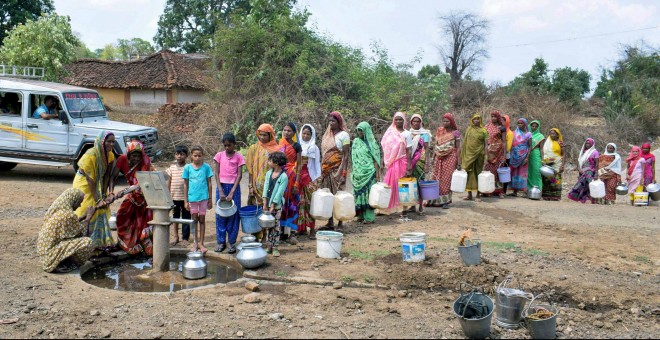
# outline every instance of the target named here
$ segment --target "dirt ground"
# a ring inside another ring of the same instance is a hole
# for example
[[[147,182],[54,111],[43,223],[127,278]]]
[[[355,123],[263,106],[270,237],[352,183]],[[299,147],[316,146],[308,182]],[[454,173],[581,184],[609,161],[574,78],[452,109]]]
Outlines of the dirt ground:
[[[317,259],[315,242],[303,236],[298,246],[282,245],[282,257],[268,259],[268,265],[256,271],[258,276],[271,277],[273,281],[260,281],[259,303],[244,303],[244,281],[170,294],[129,293],[90,286],[74,274],[48,274],[41,270],[35,247],[37,235],[45,212],[54,199],[72,183],[72,170],[20,165],[16,169],[0,174],[0,278],[0,338],[108,338],[463,338],[463,334],[451,308],[462,282],[490,289],[509,275],[515,276],[515,285],[535,294],[544,293],[543,301],[555,304],[560,310],[557,336],[564,338],[660,338],[660,247],[660,210],[658,206],[630,207],[622,197],[616,206],[580,204],[569,201],[544,202],[518,198],[487,198],[481,203],[465,202],[456,194],[452,209],[429,208],[424,216],[413,215],[414,222],[400,223],[395,217],[379,216],[375,225],[363,226],[351,223],[346,226],[341,260]],[[427,261],[416,264],[402,263],[399,236],[402,232],[423,232],[427,234]],[[473,229],[473,237],[483,240],[482,266],[463,267],[456,247],[459,236],[467,228]],[[530,338],[526,329],[510,331],[497,327],[493,316],[491,338]],[[207,238],[211,250],[215,246],[214,227],[210,227]],[[565,177],[565,190],[575,182],[575,173]],[[328,285],[320,284],[328,281],[345,283],[343,287]],[[287,283],[281,281],[307,281],[311,284]]]

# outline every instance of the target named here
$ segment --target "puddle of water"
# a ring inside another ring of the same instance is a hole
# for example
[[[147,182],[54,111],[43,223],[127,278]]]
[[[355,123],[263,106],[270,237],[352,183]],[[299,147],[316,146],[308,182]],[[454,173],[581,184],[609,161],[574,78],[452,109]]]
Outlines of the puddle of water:
[[[82,275],[82,279],[86,282],[99,287],[123,291],[146,292],[171,292],[220,283],[225,283],[237,280],[240,276],[239,272],[234,268],[220,261],[207,258],[207,277],[196,280],[189,280],[182,277],[182,267],[186,257],[182,255],[171,255],[170,260],[170,272],[160,273],[162,272],[151,273],[152,268],[147,259],[131,259],[117,263],[101,265],[89,270]]]

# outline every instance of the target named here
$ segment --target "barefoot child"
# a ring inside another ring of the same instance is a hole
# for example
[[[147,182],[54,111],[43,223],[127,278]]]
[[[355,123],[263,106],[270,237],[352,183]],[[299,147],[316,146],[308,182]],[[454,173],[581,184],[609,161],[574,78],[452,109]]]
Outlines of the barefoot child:
[[[175,149],[175,162],[165,171],[169,177],[168,182],[168,187],[172,197],[175,207],[173,213],[173,217],[176,218],[191,219],[190,212],[185,208],[184,187],[184,180],[182,176],[188,155],[188,148],[184,145],[178,145]],[[189,241],[190,227],[188,224],[182,224],[182,240]],[[170,245],[175,246],[179,243],[178,223],[173,223],[172,225],[175,238]]]
[[[182,177],[184,180],[184,190],[185,208],[191,212],[193,221],[197,227],[195,230],[199,244],[199,250],[203,253],[208,252],[204,245],[205,229],[205,220],[206,210],[212,208],[211,195],[212,186],[211,181],[213,174],[212,168],[203,161],[203,149],[199,146],[194,146],[191,150],[192,163],[185,165]],[[197,247],[197,243],[193,246]]]
[[[239,229],[240,218],[238,213],[241,203],[241,196],[240,183],[245,162],[244,157],[235,150],[236,139],[233,133],[230,132],[223,134],[222,141],[225,150],[217,153],[214,158],[215,178],[217,187],[216,190],[216,200],[233,201],[237,209],[236,213],[230,217],[224,218],[216,214],[216,236],[217,246],[214,252],[223,252],[227,247],[226,243],[228,235],[229,248],[228,253],[233,254],[237,252],[235,246]]]
[[[282,168],[287,162],[285,154],[281,152],[274,152],[269,155],[268,160],[268,165],[270,169],[266,175],[264,184],[263,201],[263,211],[269,210],[276,219],[276,225],[268,231],[268,242],[269,244],[268,253],[272,253],[274,257],[280,256],[279,252],[275,247],[280,237],[281,229],[279,222],[279,212],[284,202],[284,192],[288,184],[288,179],[286,174]]]

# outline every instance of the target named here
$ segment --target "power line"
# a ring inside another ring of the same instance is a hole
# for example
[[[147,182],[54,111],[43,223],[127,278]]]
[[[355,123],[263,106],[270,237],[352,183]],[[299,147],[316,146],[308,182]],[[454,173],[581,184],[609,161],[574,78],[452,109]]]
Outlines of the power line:
[[[553,43],[569,41],[598,37],[608,36],[613,35],[640,31],[649,30],[660,28],[660,26],[656,26],[652,27],[649,27],[631,30],[622,31],[605,33],[597,34],[586,36],[582,36],[570,38],[553,40],[538,42],[525,43],[494,47],[491,47],[491,49],[495,49],[515,47],[520,47],[536,45]]]

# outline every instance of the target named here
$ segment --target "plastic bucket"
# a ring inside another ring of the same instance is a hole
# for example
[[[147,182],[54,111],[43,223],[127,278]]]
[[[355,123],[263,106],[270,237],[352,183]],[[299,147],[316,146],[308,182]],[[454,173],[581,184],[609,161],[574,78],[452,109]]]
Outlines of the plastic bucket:
[[[530,332],[531,337],[534,339],[554,339],[556,336],[556,324],[558,312],[557,308],[549,305],[539,304],[529,308],[523,312],[525,318],[525,322]],[[542,320],[534,320],[527,317],[527,316],[535,313],[541,308],[545,309],[554,313],[552,317]]]
[[[634,205],[639,206],[647,206],[649,202],[649,196],[648,192],[636,192],[634,193],[633,194],[633,199]]]
[[[239,215],[241,220],[241,224],[243,233],[250,234],[260,233],[262,229],[259,225],[257,217],[262,211],[262,207],[254,205],[250,205],[239,208]]]
[[[435,180],[429,181],[420,181],[419,184],[421,195],[421,200],[434,200],[440,197],[439,192],[439,182]]]
[[[498,177],[498,181],[501,183],[507,183],[511,182],[511,172],[510,167],[501,167],[497,169]]]
[[[478,339],[484,339],[490,335],[491,322],[494,308],[493,307],[493,302],[491,298],[481,293],[474,293],[472,297],[468,300],[479,303],[489,308],[489,313],[484,317],[477,319],[466,318],[460,310],[461,302],[464,298],[464,296],[459,297],[453,304],[453,311],[458,319],[464,334],[467,338]]]
[[[466,266],[477,265],[481,263],[481,241],[474,242],[476,243],[471,243],[471,241],[466,241],[471,244],[464,246],[459,246],[458,249],[461,258],[463,262]]]
[[[400,234],[400,239],[402,247],[403,261],[406,262],[420,262],[425,260],[425,256],[426,234],[424,233],[415,232],[411,233],[404,233]]]
[[[338,232],[330,231],[319,231],[316,233],[317,243],[317,256],[321,258],[333,259],[342,257],[340,256],[341,251],[343,239],[343,234]]]

